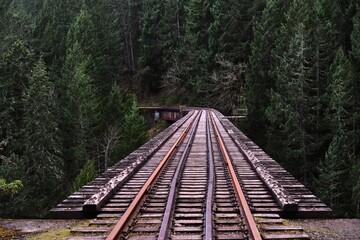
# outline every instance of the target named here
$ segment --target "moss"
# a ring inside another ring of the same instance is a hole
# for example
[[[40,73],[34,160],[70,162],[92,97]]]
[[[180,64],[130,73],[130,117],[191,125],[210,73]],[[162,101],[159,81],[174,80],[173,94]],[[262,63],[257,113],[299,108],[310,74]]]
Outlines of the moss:
[[[288,219],[281,219],[283,225],[287,226],[291,224],[290,223]]]
[[[51,230],[47,232],[42,233],[34,235],[29,238],[31,240],[38,240],[47,239],[52,240],[63,239],[70,236],[71,235],[70,232],[71,229],[69,228],[62,228],[64,229],[59,229]]]
[[[35,234],[29,237],[30,240],[42,240],[46,239],[49,240],[62,240],[66,238],[74,235],[71,233],[71,229],[74,228],[79,228],[84,227],[89,225],[90,220],[85,220],[83,221],[82,221],[78,224],[74,226],[70,227],[66,227],[54,229],[51,229],[45,232]]]

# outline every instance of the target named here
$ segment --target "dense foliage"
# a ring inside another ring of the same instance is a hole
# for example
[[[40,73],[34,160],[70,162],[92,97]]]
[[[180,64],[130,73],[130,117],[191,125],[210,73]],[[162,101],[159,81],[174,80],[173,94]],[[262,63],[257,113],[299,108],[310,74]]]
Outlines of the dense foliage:
[[[40,217],[46,215],[48,210],[68,194],[94,178],[98,173],[114,163],[146,141],[146,130],[144,121],[137,110],[137,102],[127,88],[128,84],[122,84],[129,80],[127,66],[123,58],[125,46],[123,31],[128,26],[124,21],[123,15],[116,10],[125,8],[124,4],[117,1],[65,1],[47,0],[43,1],[4,0],[0,2],[0,46],[1,50],[0,65],[0,169],[1,188],[0,216],[9,217]],[[111,140],[110,146],[106,143]]]
[[[355,0],[342,1],[314,0],[254,0],[178,0],[174,1],[140,0],[68,0],[64,1],[50,0],[0,0],[0,137],[0,177],[8,181],[21,180],[25,187],[5,203],[1,202],[0,215],[12,215],[41,216],[70,189],[77,187],[145,141],[145,129],[132,93],[142,101],[154,100],[166,104],[183,104],[215,107],[225,113],[235,113],[240,109],[247,108],[248,120],[242,127],[249,136],[292,173],[310,187],[341,216],[360,216],[360,142],[360,7]]]

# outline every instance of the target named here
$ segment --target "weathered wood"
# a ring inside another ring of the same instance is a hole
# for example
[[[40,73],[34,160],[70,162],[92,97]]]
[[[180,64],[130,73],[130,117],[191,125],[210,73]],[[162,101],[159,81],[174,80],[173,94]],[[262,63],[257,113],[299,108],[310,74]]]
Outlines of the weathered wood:
[[[298,226],[294,226],[278,225],[265,225],[261,226],[261,229],[265,231],[285,231],[283,230],[290,231],[302,231],[302,228]]]
[[[182,125],[193,113],[189,113],[186,117],[183,118],[175,124],[173,128],[168,132],[167,136],[163,137],[153,144],[153,146],[136,158],[132,164],[125,169],[118,175],[114,177],[102,188],[98,192],[93,195],[83,204],[82,208],[86,215],[92,214],[96,212],[107,202],[109,198],[113,196],[114,194],[124,183],[129,178],[155,154],[155,152],[159,150],[161,146],[163,146],[167,141]]]
[[[269,239],[275,240],[276,239],[310,239],[310,238],[307,234],[303,233],[295,233],[293,234],[263,234],[262,237],[264,240]]]
[[[285,212],[296,212],[298,209],[298,204],[278,181],[276,181],[274,177],[267,169],[247,146],[241,141],[237,137],[234,131],[234,126],[227,120],[219,117],[221,123],[224,125],[226,124],[225,129],[227,129],[228,133],[239,149],[250,163],[264,183],[268,188],[272,194],[276,199],[277,202],[281,208]],[[224,123],[225,121],[229,124]]]

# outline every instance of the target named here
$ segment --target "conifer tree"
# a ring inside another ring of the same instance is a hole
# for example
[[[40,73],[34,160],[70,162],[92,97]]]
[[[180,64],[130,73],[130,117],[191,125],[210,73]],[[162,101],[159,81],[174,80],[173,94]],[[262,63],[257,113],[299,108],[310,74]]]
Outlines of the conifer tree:
[[[72,171],[79,171],[90,158],[95,148],[92,147],[96,141],[96,136],[94,135],[99,118],[98,105],[99,102],[96,97],[96,90],[93,81],[88,72],[88,67],[91,66],[90,59],[85,56],[79,44],[76,41],[73,46],[68,51],[62,73],[61,85],[59,86],[62,96],[61,101],[62,121],[61,132],[63,133],[63,137],[66,161],[68,165],[68,172],[74,174]]]
[[[348,195],[345,189],[347,188],[346,179],[349,174],[349,168],[344,158],[349,157],[342,153],[347,149],[347,140],[345,134],[342,129],[338,129],[340,130],[335,134],[325,155],[324,160],[321,160],[318,168],[319,170],[318,191],[322,200],[326,202],[334,211],[336,215],[339,215],[340,211],[344,204],[345,199]]]
[[[344,214],[344,205],[350,205],[351,193],[352,189],[348,188],[350,181],[349,177],[351,166],[354,160],[355,154],[353,146],[356,140],[352,137],[353,131],[352,126],[353,104],[353,87],[352,83],[353,79],[352,73],[351,64],[343,50],[339,48],[331,68],[331,80],[327,90],[328,92],[329,105],[327,111],[327,118],[331,125],[332,133],[333,137],[325,156],[325,160],[320,163],[319,169],[320,173],[319,178],[319,192],[321,197],[331,205],[337,214],[341,213]]]
[[[27,215],[45,215],[47,209],[57,202],[62,189],[63,165],[61,157],[60,141],[58,133],[59,130],[55,111],[57,107],[54,98],[54,87],[49,78],[43,61],[41,58],[34,68],[29,82],[29,86],[24,95],[24,104],[25,110],[23,119],[24,125],[22,132],[26,145],[24,154],[20,161],[25,170],[25,175],[22,179],[25,186],[23,192],[26,196],[26,202],[22,203],[29,207]]]
[[[77,176],[72,184],[72,191],[75,192],[77,191],[86,184],[93,180],[98,176],[98,172],[94,161],[90,160],[89,159]]]
[[[21,130],[23,126],[24,105],[22,97],[28,84],[33,64],[33,56],[29,50],[22,41],[17,40],[11,47],[2,57],[0,64],[0,119],[0,132],[1,140],[0,145],[3,153],[1,155],[7,158],[14,154],[22,154],[24,145],[21,141]]]
[[[276,158],[282,159],[285,166],[292,170],[291,167],[295,167],[295,161],[297,171],[306,182],[311,175],[311,171],[305,168],[310,166],[308,157],[311,148],[310,144],[312,141],[309,133],[309,129],[312,124],[312,119],[308,112],[309,97],[308,92],[308,84],[310,77],[309,61],[310,39],[309,27],[310,11],[309,1],[296,1],[291,2],[288,10],[286,16],[285,24],[281,27],[277,40],[277,46],[273,52],[276,60],[276,65],[272,73],[274,76],[274,87],[271,92],[270,104],[266,111],[266,114],[271,124],[268,135],[270,149],[273,149]],[[273,139],[278,139],[278,141],[273,141]]]
[[[124,121],[125,117],[125,106],[126,104],[120,90],[120,86],[118,84],[114,83],[104,105],[102,113],[102,124],[105,125],[101,128],[106,130],[103,130],[101,143],[103,156],[101,166],[104,166],[104,170],[110,165],[116,161],[122,157],[118,154],[121,142],[119,141],[123,134],[122,133],[123,126],[121,125]]]
[[[335,55],[337,49],[340,44],[340,34],[338,30],[338,18],[341,18],[340,8],[337,2],[331,2],[320,0],[314,2],[310,20],[313,27],[309,28],[310,37],[309,48],[308,64],[310,67],[310,74],[307,83],[308,107],[308,131],[312,144],[308,144],[308,149],[309,157],[312,161],[317,162],[324,156],[318,153],[324,150],[331,139],[329,121],[327,121],[325,109],[327,104],[326,91],[330,76],[330,67]]]
[[[91,55],[92,51],[96,51],[96,35],[93,22],[85,4],[84,4],[76,18],[69,28],[66,38],[66,48],[68,49],[72,47],[76,41],[80,45],[85,55]]]
[[[250,2],[246,1],[233,0],[231,1],[216,0],[211,7],[211,13],[213,17],[213,21],[210,23],[209,30],[209,51],[211,54],[212,58],[221,57],[235,64],[242,62],[247,62],[250,49],[250,41],[252,37],[252,31],[251,26],[252,18],[250,15]]]
[[[289,5],[289,1],[274,0],[266,1],[266,7],[258,21],[254,27],[254,39],[251,44],[251,54],[249,58],[249,64],[246,72],[245,89],[246,100],[248,111],[248,130],[254,141],[263,146],[265,145],[264,138],[263,136],[266,134],[266,127],[268,123],[266,118],[265,111],[269,104],[270,88],[273,87],[273,77],[270,73],[274,66],[274,57],[271,53],[272,49],[274,49],[276,45],[275,39],[279,28],[284,18],[284,13]]]
[[[181,47],[184,42],[185,26],[185,0],[178,0],[174,1],[170,0],[165,0],[163,4],[164,13],[159,23],[159,38],[161,42],[161,49],[163,61],[162,62],[163,68],[166,69],[170,68],[172,63],[179,58],[179,51]]]
[[[74,19],[80,11],[82,5],[82,1],[74,0],[61,1],[53,0],[44,0],[41,11],[36,19],[34,33],[33,33],[37,41],[37,45],[44,53],[44,61],[49,64],[53,64],[54,75],[60,75],[59,73],[64,62],[67,49],[66,40],[69,27]]]
[[[134,150],[146,141],[146,128],[145,123],[143,117],[139,114],[137,104],[135,100],[136,99],[134,99],[131,104],[130,108],[126,114],[125,116],[123,130],[124,133],[121,144],[122,146],[120,151],[123,155]]]
[[[146,0],[142,2],[142,10],[141,33],[140,39],[141,43],[141,53],[140,62],[143,67],[149,66],[152,71],[158,72],[160,70],[158,69],[162,64],[161,48],[161,44],[159,37],[159,23],[162,17],[164,9],[163,2],[154,0]]]
[[[0,34],[0,50],[5,51],[10,48],[11,45],[18,39],[24,42],[30,42],[31,38],[32,28],[32,21],[31,16],[28,12],[26,8],[26,1],[22,0],[12,0],[14,1],[3,2],[1,7],[3,12],[1,14],[3,15],[2,19]]]
[[[352,182],[353,184],[353,204],[356,209],[356,217],[360,216],[360,180],[359,176],[360,172],[360,154],[358,150],[360,147],[360,95],[360,33],[360,7],[358,4],[355,16],[353,18],[353,30],[351,34],[351,50],[350,54],[354,71],[353,86],[353,95],[354,111],[352,116],[353,132],[353,138],[355,141],[353,147],[356,155],[353,160]]]
[[[186,56],[185,60],[188,66],[185,73],[189,80],[189,88],[193,90],[192,95],[197,95],[203,90],[204,84],[209,74],[209,68],[211,65],[208,43],[208,29],[213,19],[210,9],[213,1],[195,0],[188,0],[186,7],[185,5],[186,13],[185,40],[184,49]]]

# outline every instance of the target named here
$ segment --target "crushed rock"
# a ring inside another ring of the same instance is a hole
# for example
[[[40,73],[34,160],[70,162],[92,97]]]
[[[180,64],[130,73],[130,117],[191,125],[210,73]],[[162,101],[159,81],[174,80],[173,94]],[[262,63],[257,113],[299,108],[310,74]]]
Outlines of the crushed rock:
[[[297,220],[289,220],[289,224],[294,225],[301,226],[310,237],[311,239],[316,240],[360,240],[360,219],[301,219]]]

